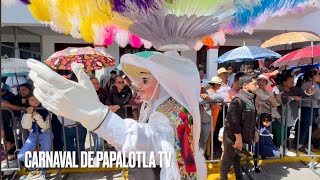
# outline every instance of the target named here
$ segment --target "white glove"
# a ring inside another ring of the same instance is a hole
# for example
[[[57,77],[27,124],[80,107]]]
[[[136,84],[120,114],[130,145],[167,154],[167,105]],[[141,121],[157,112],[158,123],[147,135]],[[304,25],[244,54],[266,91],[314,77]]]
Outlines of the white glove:
[[[29,76],[34,81],[34,94],[46,109],[56,114],[75,121],[80,122],[83,126],[92,131],[99,127],[108,113],[108,107],[102,104],[99,100],[95,90],[87,74],[82,69],[82,64],[72,63],[72,70],[78,79],[78,83],[66,79],[53,71],[43,63],[32,59],[27,60],[27,66],[31,69]]]

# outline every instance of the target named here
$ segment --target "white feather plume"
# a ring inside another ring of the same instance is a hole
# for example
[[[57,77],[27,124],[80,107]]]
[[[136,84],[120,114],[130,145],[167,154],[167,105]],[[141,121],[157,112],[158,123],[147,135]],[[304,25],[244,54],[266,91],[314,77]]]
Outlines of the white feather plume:
[[[184,50],[189,49],[193,49],[198,41],[203,38],[217,32],[221,25],[231,20],[235,12],[235,8],[233,0],[229,0],[210,2],[206,0],[172,0],[172,3],[161,0],[156,0],[156,4],[163,8],[156,8],[156,6],[145,11],[139,10],[134,4],[130,3],[132,1],[125,1],[126,7],[130,7],[128,12],[121,14],[135,22],[129,26],[129,31],[134,34],[142,38],[151,42],[156,49],[167,47],[183,47]]]
[[[121,30],[119,29],[115,36],[115,38],[116,42],[120,45],[118,46],[125,47],[129,42],[129,33],[127,31]]]
[[[176,44],[183,44],[187,45],[191,49],[193,49],[197,41],[217,31],[219,27],[219,20],[215,18],[204,16],[197,17],[196,15],[190,16],[177,16],[169,14],[165,16],[150,16],[147,21],[142,22],[138,22],[129,27],[129,31],[138,36],[149,41],[157,48],[163,45]]]
[[[216,33],[213,35],[214,40],[218,42],[220,46],[221,45],[224,45],[226,41],[225,33],[222,31],[220,31]]]
[[[144,44],[144,48],[149,49],[152,47],[152,43],[144,39],[141,39],[142,43]]]
[[[94,23],[93,27],[94,35],[93,34],[94,42],[95,44],[102,45],[104,44],[104,28],[101,26],[95,25]]]

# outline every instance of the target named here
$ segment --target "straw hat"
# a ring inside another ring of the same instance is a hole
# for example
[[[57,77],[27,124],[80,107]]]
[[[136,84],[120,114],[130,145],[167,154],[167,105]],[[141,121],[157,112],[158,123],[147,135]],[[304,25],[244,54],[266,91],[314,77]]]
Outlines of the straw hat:
[[[218,76],[219,75],[222,73],[227,73],[231,72],[227,70],[223,67],[221,68],[219,68],[217,72]]]
[[[148,69],[143,68],[130,64],[122,64],[122,70],[128,75],[134,78],[140,77],[141,73],[144,73],[151,74],[150,71],[146,70]]]
[[[213,76],[211,80],[212,81],[207,82],[209,83],[216,84],[220,84],[221,86],[222,82],[222,79],[221,78],[217,76]]]
[[[264,75],[262,74],[258,76],[257,80],[266,80],[267,82],[267,86],[271,86],[272,84],[272,82]]]

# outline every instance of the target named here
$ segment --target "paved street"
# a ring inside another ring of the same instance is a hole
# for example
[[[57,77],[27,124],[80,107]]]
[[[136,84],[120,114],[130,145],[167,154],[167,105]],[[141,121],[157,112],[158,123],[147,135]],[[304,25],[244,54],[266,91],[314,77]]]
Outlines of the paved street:
[[[255,172],[251,172],[247,175],[243,176],[245,180],[291,180],[307,178],[309,180],[318,180],[320,177],[310,170],[304,163],[300,162],[293,162],[291,163],[273,163],[269,164],[261,165],[261,171],[259,174]],[[63,179],[70,180],[86,180],[90,179],[95,180],[118,180],[122,179],[120,171],[114,171],[112,172],[101,172],[79,173],[71,173],[63,175]],[[219,180],[219,167],[213,167],[215,168],[208,170],[212,173],[208,176],[208,180]],[[46,176],[50,180],[57,180],[59,179],[57,175]],[[320,173],[320,165],[317,163],[317,172]],[[234,174],[230,174],[230,179],[235,179]]]

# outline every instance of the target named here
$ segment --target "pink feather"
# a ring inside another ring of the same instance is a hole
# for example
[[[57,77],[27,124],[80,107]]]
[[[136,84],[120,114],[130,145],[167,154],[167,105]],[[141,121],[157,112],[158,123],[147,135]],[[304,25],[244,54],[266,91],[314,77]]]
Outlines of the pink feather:
[[[130,43],[132,47],[136,48],[140,48],[142,46],[142,42],[140,38],[132,34],[131,33],[130,38],[131,42]]]
[[[116,30],[117,29],[113,26],[110,26],[105,28],[104,40],[104,44],[107,45],[111,46],[113,43],[114,37],[114,33]]]

